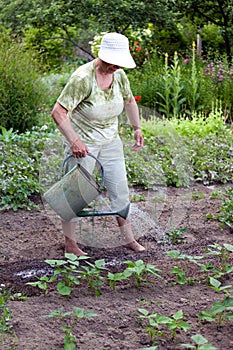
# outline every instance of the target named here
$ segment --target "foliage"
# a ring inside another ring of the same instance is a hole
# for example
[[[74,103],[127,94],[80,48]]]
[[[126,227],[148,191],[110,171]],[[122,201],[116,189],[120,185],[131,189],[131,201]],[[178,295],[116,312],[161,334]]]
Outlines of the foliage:
[[[176,119],[174,118],[169,121],[157,118],[151,118],[146,121],[142,118],[142,124],[145,141],[145,146],[143,150],[135,154],[131,149],[132,137],[127,128],[122,129],[122,135],[125,145],[126,164],[129,182],[132,184],[142,185],[146,188],[152,188],[156,185],[167,186],[189,186],[193,181],[197,181],[207,184],[217,182],[226,183],[232,181],[232,136],[229,130],[225,124],[220,114],[215,116],[211,114],[209,118],[203,119],[198,117],[191,121],[188,119]]]
[[[22,134],[15,132],[11,129],[7,130],[2,127],[1,129],[2,135],[0,135],[0,151],[1,156],[0,175],[2,179],[0,186],[0,210],[8,209],[11,208],[16,211],[17,209],[22,208],[28,210],[33,207],[37,207],[32,200],[32,195],[39,195],[42,189],[38,181],[38,173],[39,161],[45,141],[49,134],[42,128],[34,128],[33,131]]]
[[[80,264],[80,260],[88,259],[89,258],[84,256],[78,257],[73,254],[69,254],[67,253],[65,254],[66,260],[45,260],[45,262],[54,268],[54,275],[58,281],[56,287],[59,294],[65,296],[70,296],[71,293],[73,289],[74,285],[79,285],[80,283],[79,277],[76,273],[80,271],[76,268],[78,268]],[[48,282],[53,282],[54,280],[53,278],[53,280]]]
[[[72,333],[74,328],[76,325],[78,320],[82,318],[88,318],[95,317],[98,315],[97,314],[91,311],[86,311],[82,308],[74,307],[72,311],[70,312],[63,312],[63,308],[60,309],[52,312],[47,316],[50,318],[57,318],[61,320],[63,325],[60,329],[65,333],[64,342],[64,350],[75,350],[76,348],[77,340],[73,333]]]
[[[209,343],[207,339],[200,334],[196,334],[196,335],[191,336],[191,338],[195,344],[196,345],[188,344],[181,344],[181,346],[186,348],[187,349],[205,350],[217,350],[217,348],[213,346]]]
[[[0,125],[5,127],[7,129],[13,128],[15,130],[19,130],[19,132],[23,132],[27,129],[31,129],[33,125],[38,125],[38,113],[43,110],[44,107],[47,102],[47,94],[46,89],[40,78],[38,65],[34,59],[32,53],[24,50],[22,44],[15,42],[6,34],[0,32],[0,71],[1,79],[0,94],[1,98],[0,111]]]
[[[228,67],[228,64],[223,57],[216,62],[200,59],[196,53],[196,45],[193,41],[191,53],[187,53],[184,57],[180,54],[176,52],[170,58],[166,52],[164,57],[155,53],[148,55],[147,59],[141,68],[128,73],[131,84],[131,88],[135,95],[139,95],[142,97],[139,106],[150,108],[151,114],[156,114],[167,118],[188,116],[191,119],[201,112],[205,118],[210,115],[215,109],[222,110],[222,114],[226,116],[230,121],[232,112],[233,96],[232,92],[233,88],[232,69]]]
[[[178,13],[183,16],[185,14],[189,18],[195,22],[201,27],[207,23],[212,23],[218,25],[221,30],[223,34],[223,38],[225,43],[226,53],[230,62],[232,57],[232,53],[231,49],[233,37],[232,27],[232,23],[233,13],[232,4],[231,0],[216,0],[212,1],[204,0],[180,0],[176,1],[172,1],[171,5],[175,11],[179,11]]]
[[[232,227],[233,225],[233,187],[228,187],[222,195],[221,197],[223,202],[219,209],[219,213],[215,218],[221,222],[222,223],[230,227]]]
[[[12,317],[11,311],[10,310],[6,305],[6,304],[9,299],[11,295],[9,291],[4,288],[5,287],[4,285],[0,285],[0,333],[7,333],[11,332],[12,328],[12,325],[10,324]]]
[[[163,328],[164,326],[167,330],[171,330],[171,337],[173,341],[176,335],[179,331],[183,331],[185,332],[191,328],[190,324],[189,324],[183,320],[184,315],[182,310],[180,310],[175,313],[170,317],[161,314],[153,313],[150,314],[148,310],[139,308],[138,310],[141,315],[139,317],[139,321],[144,319],[148,322],[147,323],[144,327],[152,339],[153,339],[160,336],[164,334],[164,330]]]

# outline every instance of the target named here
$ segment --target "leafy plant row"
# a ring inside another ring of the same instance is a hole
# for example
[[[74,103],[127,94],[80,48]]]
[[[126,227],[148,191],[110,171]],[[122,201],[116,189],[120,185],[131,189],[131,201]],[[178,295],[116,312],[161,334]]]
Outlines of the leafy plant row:
[[[189,186],[196,182],[207,184],[232,182],[233,153],[231,132],[224,122],[219,114],[214,114],[206,119],[197,118],[192,121],[185,119],[173,119],[169,121],[161,119],[142,120],[143,130],[145,138],[145,147],[141,152],[133,153],[131,149],[132,141],[132,130],[126,124],[122,123],[121,133],[125,146],[126,165],[129,183],[133,185],[140,185],[147,189],[156,186]],[[63,158],[63,153],[58,151],[62,146],[62,140],[56,131],[44,125],[27,132],[20,134],[12,129],[7,130],[1,126],[0,145],[1,156],[0,175],[3,180],[0,184],[0,208],[16,210],[20,208],[29,209],[35,206],[31,196],[36,194],[37,196],[45,190],[44,186],[47,180],[56,179],[58,170]]]
[[[199,312],[196,315],[200,322],[215,322],[218,328],[222,325],[233,321],[233,292],[232,285],[225,285],[224,280],[228,280],[233,272],[233,267],[230,262],[233,251],[233,246],[229,244],[214,244],[208,246],[206,253],[201,256],[191,256],[184,254],[177,250],[167,251],[167,256],[175,260],[176,264],[172,268],[170,272],[171,276],[176,276],[170,283],[171,288],[176,283],[183,285],[184,284],[204,283],[219,295],[218,300],[213,302],[210,308]],[[156,283],[157,278],[162,278],[162,271],[152,264],[145,264],[143,260],[131,261],[125,261],[126,268],[119,272],[111,273],[106,266],[104,259],[96,260],[92,264],[86,256],[78,257],[73,254],[66,254],[66,259],[62,260],[44,260],[53,269],[53,273],[51,277],[46,276],[38,277],[36,281],[27,283],[42,290],[45,297],[49,291],[48,286],[56,284],[56,288],[59,295],[69,298],[75,287],[84,281],[97,298],[102,292],[101,288],[107,283],[114,292],[116,289],[116,284],[120,284],[125,281],[134,280],[136,288],[141,288],[144,283]],[[156,349],[161,338],[169,339],[169,341],[174,342],[176,338],[177,333],[191,331],[192,325],[184,314],[182,309],[178,310],[170,316],[142,308],[138,308],[136,313],[137,321],[144,330],[148,333],[152,347],[146,349]],[[51,318],[59,318],[62,322],[61,330],[65,333],[64,342],[64,350],[76,349],[77,340],[74,334],[74,330],[79,319],[99,316],[93,311],[86,311],[82,308],[74,307],[72,311],[66,312],[63,308],[53,311],[47,316]],[[0,294],[0,330],[2,333],[11,332],[12,328],[10,322],[12,317],[9,309],[6,305],[7,300],[10,298],[10,294],[3,289]],[[198,349],[202,350],[207,349],[216,349],[200,334],[196,334],[191,337],[192,343],[184,344],[180,344],[181,347]],[[199,267],[200,278],[195,280],[188,276],[188,266],[194,264]],[[208,263],[212,256],[215,260],[215,264]],[[208,262],[204,262],[205,258],[208,258]]]

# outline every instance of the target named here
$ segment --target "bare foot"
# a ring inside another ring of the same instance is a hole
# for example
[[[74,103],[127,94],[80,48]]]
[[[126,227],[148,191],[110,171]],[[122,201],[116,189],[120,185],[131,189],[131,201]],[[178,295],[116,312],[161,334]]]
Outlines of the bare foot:
[[[75,241],[70,239],[67,236],[65,239],[65,253],[71,253],[76,255],[77,256],[83,256],[87,255],[87,253],[81,250]]]
[[[133,241],[127,244],[126,247],[136,252],[141,252],[145,251],[145,247],[144,247],[141,245],[135,240],[133,240]]]

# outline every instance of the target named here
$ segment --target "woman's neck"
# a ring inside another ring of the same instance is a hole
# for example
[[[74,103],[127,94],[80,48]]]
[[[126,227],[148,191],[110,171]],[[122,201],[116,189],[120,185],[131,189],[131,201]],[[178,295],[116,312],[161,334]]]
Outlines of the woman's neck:
[[[109,72],[108,70],[109,64],[106,63],[99,59],[98,58],[95,65],[96,77],[97,83],[100,88],[105,89],[110,89],[113,82],[113,72]]]

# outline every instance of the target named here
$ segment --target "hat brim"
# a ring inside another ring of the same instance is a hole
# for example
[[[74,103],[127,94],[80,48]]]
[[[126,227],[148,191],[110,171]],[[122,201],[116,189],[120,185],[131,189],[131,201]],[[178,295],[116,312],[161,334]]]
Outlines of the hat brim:
[[[117,51],[115,53],[114,50],[106,50],[106,48],[103,50],[100,49],[100,50],[98,54],[98,57],[102,60],[107,63],[116,65],[121,67],[128,68],[135,68],[136,66],[135,62],[132,57],[129,51],[126,55],[124,52],[124,54],[117,52],[119,50],[115,50]]]

